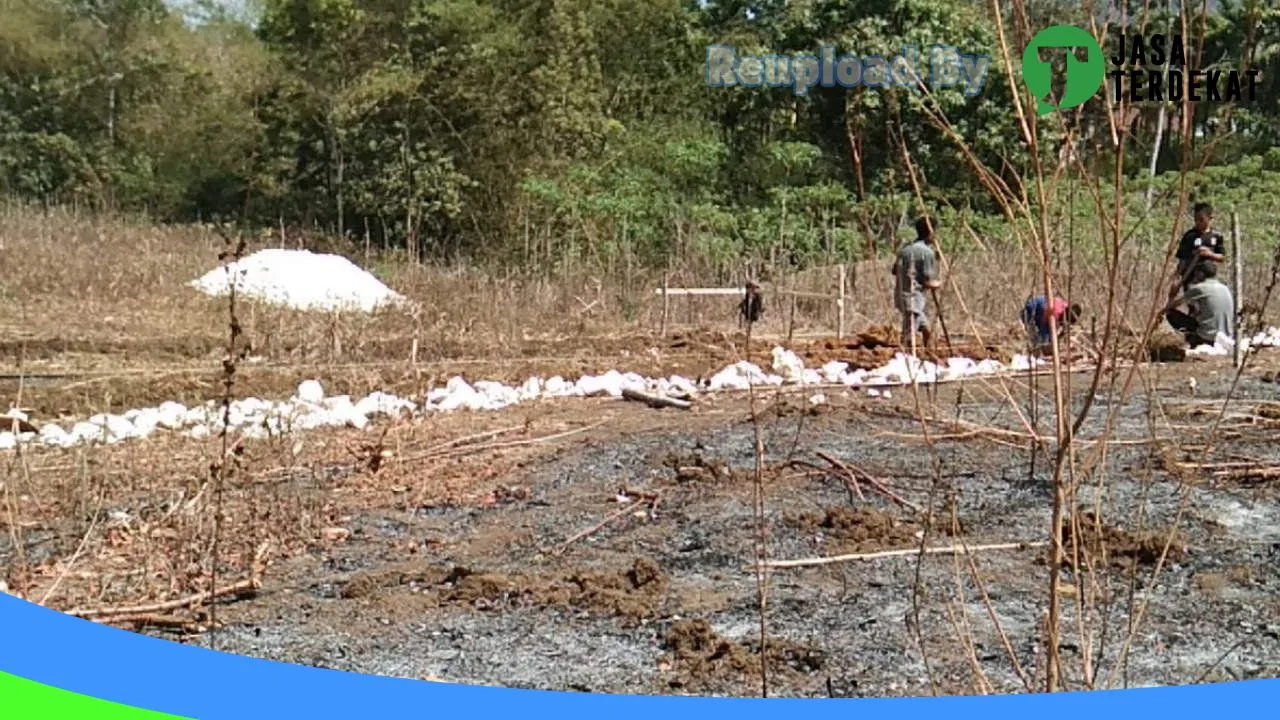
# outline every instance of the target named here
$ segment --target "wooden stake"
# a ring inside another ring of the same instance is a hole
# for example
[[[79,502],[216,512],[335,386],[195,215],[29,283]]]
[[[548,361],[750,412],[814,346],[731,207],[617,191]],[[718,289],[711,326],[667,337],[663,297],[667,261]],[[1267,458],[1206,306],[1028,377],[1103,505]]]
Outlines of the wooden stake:
[[[791,294],[789,306],[789,315],[787,325],[787,342],[790,343],[793,337],[798,298],[795,292],[795,279],[794,275],[790,275],[788,285]]]
[[[1242,287],[1242,256],[1241,237],[1238,213],[1233,211],[1231,216],[1232,248],[1232,278],[1234,306],[1234,366],[1239,370],[1243,365],[1245,352],[1243,346],[1244,332],[1242,327],[1241,318],[1243,306]]]
[[[837,330],[836,335],[837,339],[842,339],[845,325],[846,311],[846,284],[847,278],[846,267],[843,263],[838,266],[838,274],[839,296],[837,302]]]
[[[662,310],[660,336],[664,338],[667,336],[668,320],[670,303],[669,288],[669,274],[664,270],[662,278],[662,287],[661,292],[663,305]]]

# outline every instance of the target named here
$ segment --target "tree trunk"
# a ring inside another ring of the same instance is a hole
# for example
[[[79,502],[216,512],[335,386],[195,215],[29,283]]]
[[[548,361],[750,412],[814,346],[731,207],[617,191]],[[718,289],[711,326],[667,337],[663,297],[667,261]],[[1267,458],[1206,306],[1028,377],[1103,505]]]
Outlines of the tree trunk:
[[[344,179],[345,161],[341,148],[337,148],[336,192],[337,214],[337,233],[339,237],[345,237]]]
[[[1152,210],[1154,198],[1154,187],[1159,157],[1163,142],[1167,121],[1168,106],[1166,101],[1161,101],[1158,112],[1156,131],[1149,166],[1149,180],[1146,195],[1146,213],[1149,217]],[[1166,55],[1163,71],[1167,78],[1170,66],[1169,58],[1171,53]],[[1175,29],[1171,19],[1169,33],[1171,36]],[[1166,3],[1166,10],[1169,10],[1169,3]]]
[[[108,118],[107,122],[109,143],[114,145],[115,141],[116,94],[117,93],[114,81],[112,81],[109,88],[108,105]]]

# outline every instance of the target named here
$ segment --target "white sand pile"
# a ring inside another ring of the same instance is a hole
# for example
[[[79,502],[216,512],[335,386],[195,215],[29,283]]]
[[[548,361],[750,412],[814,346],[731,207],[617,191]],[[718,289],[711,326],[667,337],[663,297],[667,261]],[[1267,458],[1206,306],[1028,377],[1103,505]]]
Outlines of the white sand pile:
[[[227,295],[234,280],[237,294],[260,301],[301,310],[357,310],[368,313],[380,307],[401,302],[403,297],[390,289],[373,276],[342,256],[314,253],[304,250],[264,249],[241,259],[237,262],[221,266],[190,282],[190,286],[206,294],[217,297]]]
[[[1186,351],[1190,355],[1225,356],[1233,353],[1235,344],[1234,340],[1222,333],[1217,333],[1214,344],[1197,346]],[[1245,340],[1244,349],[1257,348],[1280,347],[1280,327],[1270,327]]]
[[[421,415],[428,412],[491,411],[546,398],[589,397],[620,397],[626,387],[658,393],[692,394],[725,390],[744,390],[753,385],[807,385],[842,384],[848,387],[865,386],[873,397],[882,395],[872,388],[908,384],[914,380],[925,383],[1028,367],[1029,360],[1019,355],[1009,367],[993,361],[952,360],[946,368],[899,353],[883,369],[849,371],[846,363],[831,362],[819,370],[804,367],[803,361],[792,351],[780,347],[773,349],[773,374],[745,361],[727,367],[703,384],[677,375],[658,379],[612,370],[600,375],[585,375],[573,381],[557,376],[544,380],[533,376],[517,387],[486,380],[470,383],[460,376],[451,378],[444,386],[431,389],[416,401],[377,391],[359,401],[345,395],[327,396],[318,380],[302,381],[292,398],[278,402],[249,397],[232,402],[226,424],[229,429],[251,438],[277,436],[314,428],[346,426],[363,429],[377,416]],[[224,426],[223,407],[215,401],[192,407],[168,401],[158,407],[131,410],[123,414],[99,414],[65,428],[55,423],[44,424],[37,433],[0,432],[0,450],[10,450],[20,443],[37,443],[58,448],[95,443],[110,444],[144,438],[162,429],[200,439],[219,433]],[[16,410],[16,417],[29,419]]]
[[[234,401],[230,409],[229,429],[249,437],[265,437],[316,428],[345,426],[363,429],[376,417],[421,416],[426,413],[459,411],[493,411],[542,399],[576,397],[620,397],[625,388],[690,395],[760,386],[800,386],[839,385],[863,388],[869,396],[892,398],[891,388],[917,383],[925,384],[1022,371],[1047,364],[1046,360],[1016,354],[1008,365],[997,361],[950,358],[944,366],[898,352],[885,366],[869,370],[850,370],[846,363],[830,362],[818,369],[806,368],[800,356],[779,346],[773,350],[771,373],[745,360],[728,366],[702,383],[679,376],[654,379],[613,370],[600,375],[585,375],[574,381],[557,376],[546,379],[531,377],[516,387],[485,379],[471,383],[458,375],[413,401],[378,391],[357,401],[347,395],[327,396],[318,380],[303,381],[292,398],[280,402],[251,398]],[[220,432],[224,424],[222,406],[214,401],[190,408],[171,402],[118,415],[99,414],[65,428],[55,423],[44,424],[37,433],[0,431],[0,450],[10,450],[20,443],[67,447],[88,443],[111,443],[144,438],[162,429],[201,439]],[[1270,329],[1252,340],[1255,346],[1280,345],[1280,330]],[[13,409],[9,415],[29,420],[22,412]],[[826,402],[825,396],[813,395],[810,402]]]
[[[1280,347],[1280,327],[1270,327],[1255,335],[1249,342],[1249,347]]]

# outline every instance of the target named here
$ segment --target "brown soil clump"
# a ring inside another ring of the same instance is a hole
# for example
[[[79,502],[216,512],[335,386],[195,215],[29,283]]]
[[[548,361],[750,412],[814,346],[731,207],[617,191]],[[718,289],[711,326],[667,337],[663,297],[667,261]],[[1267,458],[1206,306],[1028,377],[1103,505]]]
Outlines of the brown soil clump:
[[[700,454],[681,454],[671,453],[662,458],[661,464],[674,472],[674,478],[677,483],[699,482],[703,483],[730,480],[734,479],[736,473],[726,462],[718,458],[708,458]]]
[[[815,367],[834,361],[847,363],[851,369],[871,370],[883,366],[900,350],[898,330],[887,326],[879,326],[871,328],[848,339],[828,339],[816,341],[797,351],[805,360],[806,366]],[[997,347],[958,342],[947,348],[944,340],[939,336],[935,341],[935,349],[931,351],[920,348],[918,353],[923,360],[944,364],[950,357],[967,357],[979,361],[990,359],[1006,363],[1010,361],[1011,356]]]
[[[357,599],[371,597],[385,590],[411,585],[422,585],[433,586],[453,581],[452,570],[420,563],[410,563],[402,565],[356,574],[341,587],[340,596],[346,599]]]
[[[820,534],[831,540],[833,546],[843,553],[877,552],[881,550],[905,548],[918,541],[915,534],[921,529],[912,522],[897,519],[892,516],[873,509],[860,509],[840,507],[828,510],[824,515],[804,514],[792,520],[792,524],[809,534]]]
[[[1158,562],[1168,539],[1168,530],[1153,530],[1137,533],[1100,524],[1094,513],[1084,512],[1077,517],[1080,532],[1079,549],[1090,558],[1084,563],[1085,567],[1098,567],[1105,562],[1121,569],[1130,569],[1136,565],[1153,566]],[[1068,521],[1064,526],[1064,549],[1065,561],[1069,566],[1073,564],[1074,524]],[[1176,561],[1185,556],[1186,546],[1181,536],[1175,533],[1165,562]]]
[[[601,615],[620,617],[631,623],[656,614],[667,587],[667,576],[655,562],[646,558],[638,558],[629,570],[609,572],[580,572],[558,577],[478,571],[456,566],[449,568],[427,566],[365,573],[352,578],[341,590],[344,598],[370,597],[407,586],[432,598],[437,606],[451,605],[472,607],[479,610],[500,610],[510,606],[574,608]]]
[[[669,687],[698,691],[712,691],[759,676],[761,662],[758,645],[733,642],[718,635],[704,619],[682,620],[672,625],[663,641],[668,654],[661,662],[675,674],[668,682]],[[766,663],[770,674],[811,674],[822,669],[826,659],[823,653],[796,643],[779,639],[770,639],[767,646]]]
[[[878,510],[866,508],[838,507],[826,510],[824,514],[804,514],[789,519],[790,523],[808,534],[820,534],[825,537],[835,551],[842,554],[854,554],[906,549],[918,546],[919,540],[917,534],[923,530],[923,525],[913,520],[899,518]],[[951,517],[936,517],[930,533],[938,537],[951,537],[957,535]],[[963,522],[959,530],[963,533]]]
[[[859,334],[849,339],[827,339],[814,342],[796,352],[801,356],[807,367],[819,367],[833,361],[848,363],[851,369],[861,369],[870,370],[885,365],[898,350],[896,332],[890,329],[880,328]]]
[[[1147,352],[1151,362],[1183,362],[1187,356],[1187,346],[1185,341],[1178,333],[1171,331],[1163,331],[1157,330],[1150,338],[1147,344]]]
[[[807,395],[797,398],[788,398],[780,399],[773,407],[773,412],[778,419],[799,416],[818,417],[832,413],[835,408],[829,401],[816,404],[809,402]]]
[[[1255,569],[1248,566],[1238,566],[1219,573],[1210,573],[1206,572],[1196,573],[1193,577],[1193,583],[1203,593],[1220,597],[1230,588],[1234,586],[1248,586],[1254,584],[1257,580]]]
[[[1280,403],[1273,403],[1265,402],[1258,405],[1256,409],[1256,413],[1259,417],[1270,420],[1280,420]],[[1274,382],[1280,383],[1280,375]]]

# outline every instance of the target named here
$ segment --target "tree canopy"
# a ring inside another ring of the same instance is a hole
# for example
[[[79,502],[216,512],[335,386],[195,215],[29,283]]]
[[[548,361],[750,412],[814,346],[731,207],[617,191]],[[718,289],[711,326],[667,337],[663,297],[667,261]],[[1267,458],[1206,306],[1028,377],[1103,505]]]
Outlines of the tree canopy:
[[[798,260],[869,253],[900,224],[915,197],[906,148],[927,201],[940,212],[992,219],[1000,214],[973,162],[989,167],[1014,189],[1030,161],[1012,110],[1011,85],[991,5],[964,0],[286,0],[257,0],[228,7],[201,0],[174,7],[159,0],[0,0],[0,194],[43,203],[74,203],[139,212],[165,222],[228,217],[259,225],[291,224],[405,248],[421,257],[543,259],[628,257],[656,263],[676,252],[727,262],[766,248]],[[1179,165],[1185,149],[1202,164],[1218,165],[1246,158],[1273,173],[1280,165],[1280,9],[1265,0],[1224,2],[1192,36],[1203,43],[1203,62],[1262,68],[1257,104],[1197,107],[1191,148],[1181,147],[1176,104],[1142,103],[1125,119],[1126,173],[1136,184]],[[788,87],[709,88],[704,79],[707,46],[719,43],[753,55],[815,53],[826,43],[842,54],[894,56],[909,45],[927,51],[938,43],[991,57],[984,86],[972,97],[956,86],[931,90],[817,87],[801,97]],[[1121,21],[1154,29],[1178,27],[1179,2],[1131,2]],[[1026,27],[1086,20],[1078,2],[1028,0]],[[1091,100],[1079,119],[1085,139],[1108,133],[1102,100]],[[1106,142],[1083,143],[1094,161],[1115,152]],[[1060,149],[1046,123],[1040,145],[1047,158]],[[1000,18],[1006,28],[1018,26],[1007,10]]]

